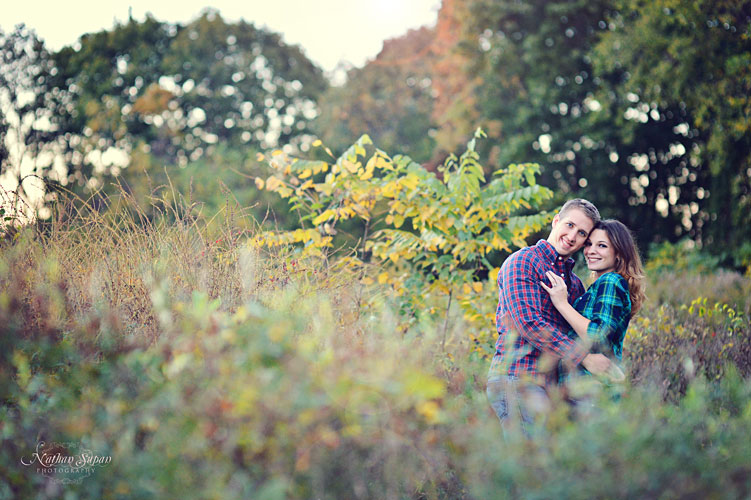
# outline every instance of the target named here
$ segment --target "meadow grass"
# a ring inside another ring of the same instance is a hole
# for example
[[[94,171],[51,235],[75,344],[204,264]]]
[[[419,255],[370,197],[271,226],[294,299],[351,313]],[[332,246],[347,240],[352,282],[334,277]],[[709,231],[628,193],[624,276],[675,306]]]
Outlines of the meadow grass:
[[[0,262],[0,369],[2,404],[0,497],[35,498],[386,498],[742,498],[751,494],[751,406],[747,279],[727,273],[654,277],[648,305],[633,321],[625,345],[629,381],[617,402],[604,391],[598,394],[598,412],[572,420],[568,406],[555,398],[541,439],[529,440],[514,433],[504,440],[483,392],[488,361],[470,338],[479,336],[455,309],[449,322],[440,314],[405,323],[399,312],[401,298],[366,276],[378,274],[377,267],[342,265],[346,258],[300,258],[293,246],[262,250],[247,244],[259,224],[229,203],[222,214],[208,219],[175,196],[144,211],[125,195],[107,200],[104,211],[61,204],[52,221],[4,242]],[[60,484],[19,463],[42,441],[78,442],[113,460],[76,484]],[[722,299],[731,302],[733,314],[718,304]],[[694,296],[686,288],[701,285]]]

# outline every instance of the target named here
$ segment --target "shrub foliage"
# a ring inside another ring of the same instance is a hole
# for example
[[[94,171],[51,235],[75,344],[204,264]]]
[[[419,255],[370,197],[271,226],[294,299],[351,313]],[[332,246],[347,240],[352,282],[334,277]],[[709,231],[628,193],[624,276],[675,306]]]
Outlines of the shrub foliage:
[[[665,286],[632,322],[625,346],[629,382],[620,401],[601,394],[597,413],[572,421],[566,405],[555,400],[539,441],[512,434],[505,441],[484,396],[485,361],[472,339],[492,337],[492,324],[472,316],[470,305],[487,316],[496,306],[492,280],[479,279],[478,267],[492,267],[486,250],[517,246],[549,215],[528,215],[546,195],[534,182],[534,165],[513,167],[486,183],[472,146],[437,176],[404,159],[376,151],[364,162],[365,139],[332,165],[276,158],[276,171],[262,183],[289,198],[306,224],[296,232],[265,232],[239,210],[208,221],[175,198],[148,217],[128,196],[110,200],[110,211],[60,212],[43,232],[28,228],[4,243],[0,264],[0,496],[23,498],[453,498],[742,498],[751,494],[751,398],[747,284],[718,273],[703,276],[703,296],[681,303],[686,286],[672,294]],[[64,484],[20,463],[40,441],[75,442],[113,460],[79,482]],[[334,248],[335,232],[357,216],[369,227],[348,253]],[[665,279],[666,269],[652,279],[692,282],[686,271]]]

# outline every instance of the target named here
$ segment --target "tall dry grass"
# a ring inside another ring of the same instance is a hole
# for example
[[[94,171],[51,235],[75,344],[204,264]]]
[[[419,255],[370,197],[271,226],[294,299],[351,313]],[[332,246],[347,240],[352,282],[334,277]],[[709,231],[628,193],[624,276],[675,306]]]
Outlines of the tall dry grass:
[[[690,343],[713,325],[725,325],[722,315],[707,317],[677,307],[675,315],[659,313],[661,305],[648,306],[627,347],[641,345],[649,355],[628,358],[634,379],[619,402],[601,394],[598,411],[583,420],[571,420],[566,406],[557,401],[544,426],[546,439],[530,441],[517,434],[505,440],[484,396],[485,361],[471,348],[471,334],[455,310],[444,342],[444,316],[424,316],[405,331],[400,328],[399,298],[375,283],[364,286],[363,275],[379,271],[341,264],[347,259],[300,259],[290,246],[262,252],[246,244],[257,223],[233,207],[210,219],[178,196],[158,197],[147,211],[124,195],[101,203],[99,210],[64,205],[49,224],[25,232],[3,249],[0,264],[0,422],[0,496],[28,498],[387,498],[741,498],[751,493],[750,385],[714,348],[692,351],[694,370],[688,370],[684,354],[669,351],[677,341]],[[63,485],[17,464],[40,440],[76,441],[114,460],[110,470],[98,469],[78,484]],[[661,385],[672,370],[684,377],[668,390]],[[748,335],[747,327],[739,326],[733,335]],[[689,332],[691,318],[701,319]]]

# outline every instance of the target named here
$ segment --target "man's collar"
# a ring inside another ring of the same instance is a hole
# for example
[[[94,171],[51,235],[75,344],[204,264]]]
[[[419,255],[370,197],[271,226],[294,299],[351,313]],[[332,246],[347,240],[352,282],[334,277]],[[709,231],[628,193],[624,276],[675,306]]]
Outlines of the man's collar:
[[[560,256],[551,243],[546,240],[542,239],[538,241],[536,246],[542,254],[545,259],[550,262],[554,264],[558,260],[564,261],[568,266],[573,266],[574,262],[574,258],[568,257],[568,258]]]

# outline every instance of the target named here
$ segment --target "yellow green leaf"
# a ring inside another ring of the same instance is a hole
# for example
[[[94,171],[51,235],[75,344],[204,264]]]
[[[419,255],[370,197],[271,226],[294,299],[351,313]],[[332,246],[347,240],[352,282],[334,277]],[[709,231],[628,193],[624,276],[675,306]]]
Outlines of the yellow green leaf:
[[[363,172],[360,176],[360,179],[364,181],[369,179],[373,177],[373,175],[372,171],[365,170],[367,171]]]
[[[393,166],[390,161],[385,158],[381,156],[378,156],[376,162],[375,166],[382,169],[393,170]]]
[[[419,185],[419,181],[418,177],[412,174],[408,174],[400,180],[402,185],[410,189],[414,189]]]
[[[278,189],[281,185],[282,184],[280,180],[276,177],[274,176],[270,176],[266,181],[266,189],[270,191],[274,191]]]
[[[407,394],[414,395],[426,399],[439,398],[445,394],[445,386],[444,382],[436,377],[429,374],[416,371],[412,371],[404,376],[404,388]]]
[[[314,225],[318,225],[328,220],[333,217],[335,214],[334,210],[328,209],[313,219],[312,222]]]
[[[343,165],[350,173],[356,173],[360,167],[360,163],[354,163],[347,160],[344,160]]]
[[[435,401],[425,401],[417,405],[416,409],[418,413],[424,417],[427,422],[432,424],[437,423],[441,420],[440,408]]]

